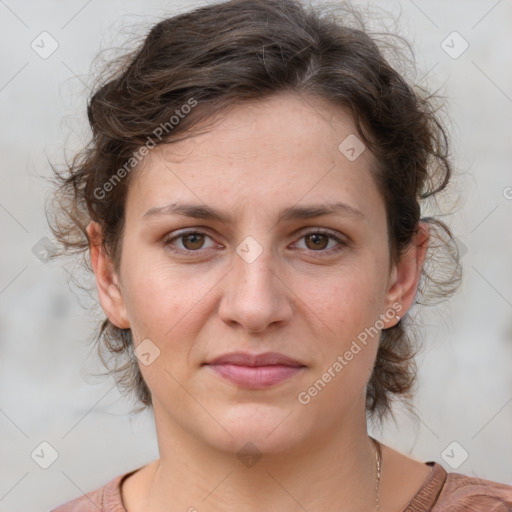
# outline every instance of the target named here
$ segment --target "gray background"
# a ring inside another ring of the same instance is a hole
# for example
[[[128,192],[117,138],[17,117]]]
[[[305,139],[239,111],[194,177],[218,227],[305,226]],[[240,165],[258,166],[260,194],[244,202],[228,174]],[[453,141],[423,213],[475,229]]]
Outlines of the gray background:
[[[132,25],[146,27],[159,16],[181,11],[206,2],[113,1],[0,1],[0,106],[2,115],[0,213],[2,240],[0,283],[0,511],[44,511],[102,485],[119,474],[145,464],[158,456],[152,414],[128,415],[132,402],[120,395],[112,380],[90,375],[103,369],[88,342],[101,312],[88,313],[95,299],[68,284],[68,274],[77,270],[60,262],[46,263],[34,255],[44,236],[51,237],[43,210],[49,188],[41,177],[51,175],[48,161],[62,164],[64,151],[70,156],[88,136],[85,111],[92,62],[98,51],[124,42]],[[419,460],[435,460],[448,469],[469,455],[455,471],[512,484],[512,293],[511,238],[512,187],[511,156],[512,67],[510,61],[512,9],[511,1],[419,1],[381,2],[390,13],[401,14],[399,25],[404,35],[410,39],[417,55],[418,77],[422,84],[439,88],[446,95],[457,171],[456,184],[445,206],[454,212],[446,218],[458,237],[465,273],[463,284],[454,299],[422,314],[419,320],[425,345],[418,358],[420,384],[415,403],[419,422],[397,408],[397,427],[392,422],[374,436]],[[53,54],[43,59],[30,45],[45,30],[59,45]],[[457,59],[447,54],[441,46],[444,39],[457,54],[465,43],[451,33],[457,31],[470,46]],[[47,470],[37,464],[50,461],[52,451],[42,441],[48,442],[59,456]]]

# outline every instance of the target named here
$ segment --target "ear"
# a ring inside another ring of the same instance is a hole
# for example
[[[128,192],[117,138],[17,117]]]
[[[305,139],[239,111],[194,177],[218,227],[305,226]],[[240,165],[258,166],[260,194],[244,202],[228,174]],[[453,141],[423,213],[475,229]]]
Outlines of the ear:
[[[388,310],[394,310],[401,318],[409,310],[413,303],[421,275],[423,265],[427,252],[430,235],[427,223],[421,222],[418,225],[418,229],[408,249],[402,254],[398,263],[393,266],[390,278],[389,287],[386,296],[386,301]],[[385,325],[385,329],[394,326],[400,320],[394,319],[388,320],[386,316]]]
[[[87,227],[87,232],[89,237],[90,243],[89,247],[92,266],[94,271],[98,294],[102,308],[110,321],[116,326],[120,328],[129,328],[130,326],[123,297],[121,291],[118,277],[114,270],[114,266],[111,258],[107,255],[104,247],[102,244],[102,236],[100,224],[92,220]]]

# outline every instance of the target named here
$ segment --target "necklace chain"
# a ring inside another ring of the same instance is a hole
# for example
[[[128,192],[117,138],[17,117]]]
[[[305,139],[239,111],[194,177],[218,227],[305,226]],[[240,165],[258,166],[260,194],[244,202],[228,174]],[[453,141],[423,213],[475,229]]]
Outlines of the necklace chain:
[[[371,438],[375,445],[376,465],[377,478],[376,479],[376,511],[380,510],[379,490],[381,477],[381,458],[380,449],[378,443],[375,439]]]

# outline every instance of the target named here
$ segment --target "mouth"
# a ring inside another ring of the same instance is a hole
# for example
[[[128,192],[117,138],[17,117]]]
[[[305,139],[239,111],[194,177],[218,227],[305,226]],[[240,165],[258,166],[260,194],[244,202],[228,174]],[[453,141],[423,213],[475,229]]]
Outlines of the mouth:
[[[289,379],[294,376],[302,372],[306,366],[296,360],[282,354],[276,353],[266,353],[257,355],[244,353],[233,353],[220,356],[204,364],[218,375],[238,386],[249,389],[262,389],[267,388]]]

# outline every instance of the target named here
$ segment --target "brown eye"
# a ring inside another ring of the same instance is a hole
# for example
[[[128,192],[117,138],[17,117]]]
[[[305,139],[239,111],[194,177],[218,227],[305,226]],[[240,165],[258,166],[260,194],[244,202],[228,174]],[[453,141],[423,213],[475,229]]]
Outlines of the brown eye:
[[[186,249],[191,250],[196,250],[201,248],[204,243],[204,235],[200,233],[193,233],[185,235],[180,237],[183,241],[183,245]]]
[[[321,250],[326,248],[330,237],[327,235],[320,233],[313,233],[305,236],[306,244],[309,248],[314,250],[319,249]]]
[[[174,252],[182,254],[190,254],[196,252],[201,253],[208,249],[215,247],[215,244],[210,236],[205,233],[194,231],[187,231],[168,238],[163,241],[164,246]],[[205,245],[208,239],[211,241],[209,246]]]
[[[318,257],[327,256],[339,253],[348,247],[348,243],[338,236],[331,232],[325,231],[317,231],[305,232],[301,237],[299,245],[303,245],[303,247],[298,247]]]

